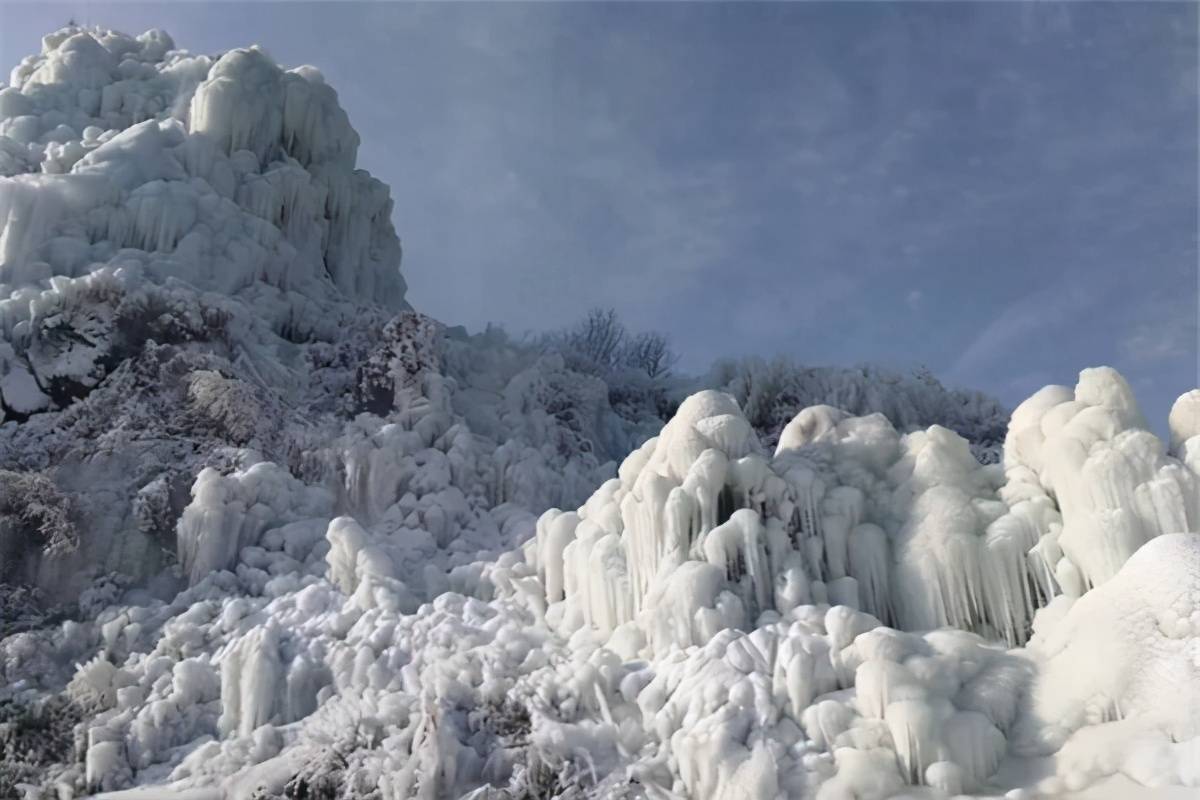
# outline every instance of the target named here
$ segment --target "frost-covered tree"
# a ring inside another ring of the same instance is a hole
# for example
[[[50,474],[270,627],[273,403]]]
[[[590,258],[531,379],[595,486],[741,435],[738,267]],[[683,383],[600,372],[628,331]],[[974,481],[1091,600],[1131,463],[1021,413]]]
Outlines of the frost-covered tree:
[[[786,424],[804,407],[827,404],[856,416],[882,412],[898,429],[911,430],[938,424],[956,431],[974,445],[981,461],[993,461],[1005,435],[1008,413],[999,402],[979,392],[945,388],[929,369],[922,367],[907,375],[872,365],[853,367],[809,367],[782,356],[771,360],[758,358],[728,359],[717,362],[701,384],[728,392],[737,399],[747,418],[768,444],[773,444]]]
[[[407,403],[422,390],[423,376],[437,373],[440,368],[440,354],[442,335],[442,326],[427,316],[413,312],[403,312],[382,327],[378,334],[378,340],[357,367],[355,394],[356,410],[384,414]]]
[[[627,333],[627,329],[614,309],[593,308],[577,323],[548,335],[545,340],[545,346],[562,354],[568,367],[595,375],[605,375],[618,365]]]
[[[0,699],[0,797],[30,797],[22,788],[35,787],[44,778],[47,767],[71,759],[74,748],[73,727],[82,720],[81,710],[67,699],[55,696],[43,701],[22,702]]]
[[[264,416],[264,410],[253,388],[245,382],[234,378],[230,378],[211,370],[198,370],[191,373],[188,388],[188,398],[191,408],[199,418],[199,423],[213,427],[237,444],[247,444],[255,438]]]
[[[668,377],[679,356],[670,349],[668,340],[662,333],[652,332],[643,332],[630,339],[623,350],[622,359],[625,365],[642,371],[652,379]]]
[[[584,318],[572,325],[543,337],[543,347],[562,354],[569,368],[604,378],[628,368],[641,371],[651,378],[666,378],[677,360],[666,336],[659,332],[631,333],[614,308],[597,308],[589,310]]]

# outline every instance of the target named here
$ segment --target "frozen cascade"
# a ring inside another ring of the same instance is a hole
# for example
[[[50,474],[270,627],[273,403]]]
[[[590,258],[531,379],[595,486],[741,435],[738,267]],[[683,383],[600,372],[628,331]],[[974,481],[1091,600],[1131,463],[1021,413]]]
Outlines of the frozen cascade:
[[[283,677],[283,667],[279,653],[279,631],[274,625],[253,630],[237,642],[223,660],[221,674],[221,691],[222,713],[219,725],[224,734],[235,732],[241,736],[249,736],[257,729],[271,722],[276,712],[277,698]]]
[[[1026,507],[1039,500],[1045,508],[1049,499],[1058,513],[1042,533],[1034,553],[1042,573],[1053,575],[1063,591],[1074,596],[1111,578],[1143,543],[1161,534],[1200,528],[1200,488],[1195,471],[1167,454],[1161,441],[1147,430],[1127,382],[1111,368],[1084,369],[1073,392],[1065,387],[1046,387],[1015,410],[1005,450],[1006,494],[1024,499]],[[1177,438],[1190,432],[1186,422],[1189,394],[1176,403],[1172,436]],[[1176,443],[1174,451],[1186,451],[1186,441]],[[1014,502],[1014,514],[1023,505]]]
[[[353,167],[358,143],[333,90],[314,68],[281,69],[257,48],[212,57],[187,54],[159,31],[135,37],[75,27],[50,35],[0,92],[0,392],[7,463],[30,471],[4,478],[70,520],[64,496],[80,500],[79,550],[61,558],[5,559],[0,568],[78,603],[80,614],[0,638],[0,703],[23,702],[78,749],[38,768],[39,790],[65,797],[128,788],[239,797],[343,793],[384,799],[531,796],[551,783],[586,796],[881,799],[908,793],[995,793],[1000,761],[1054,753],[1056,773],[1033,789],[1054,796],[1117,770],[1144,782],[1198,785],[1196,539],[1200,445],[1197,391],[1183,396],[1171,412],[1168,448],[1149,433],[1125,382],[1111,369],[1085,370],[1076,387],[1046,387],[1013,413],[1002,465],[980,466],[963,439],[941,426],[908,427],[923,412],[910,394],[892,402],[884,385],[813,370],[796,380],[830,383],[824,396],[890,413],[855,416],[826,404],[801,410],[784,426],[756,432],[731,395],[704,390],[683,401],[669,424],[619,419],[605,382],[497,335],[467,336],[405,309],[388,189]],[[759,403],[738,379],[721,383]]]
[[[1071,682],[1081,659],[1108,659],[1076,648],[1107,647],[1114,625],[1070,623],[1109,591],[1088,592],[1094,562],[1122,576],[1153,557],[1138,543],[1195,526],[1196,473],[1168,455],[1147,430],[1126,385],[1113,370],[1085,370],[1075,391],[1051,386],[1016,412],[1005,465],[978,466],[963,439],[939,426],[900,436],[881,418],[855,418],[828,408],[807,409],[785,428],[773,458],[749,436],[724,436],[738,417],[727,399],[693,396],[657,439],[652,439],[576,512],[547,511],[539,521],[533,552],[547,591],[547,620],[576,640],[590,625],[608,647],[657,664],[659,672],[638,697],[647,725],[669,742],[691,796],[740,797],[741,785],[762,778],[749,765],[775,773],[771,790],[786,795],[812,785],[814,761],[790,785],[788,720],[833,760],[818,797],[887,796],[901,785],[922,783],[955,793],[984,787],[1006,756],[1055,749],[1078,726],[1134,714],[1136,731],[1157,725],[1156,714],[1176,712],[1162,758],[1184,759],[1188,747],[1168,743],[1194,735],[1185,706],[1167,702],[1160,712],[1148,701],[1173,695],[1160,686],[1097,710],[1095,697],[1117,697],[1112,687],[1059,692],[1054,681]],[[1172,607],[1165,624],[1180,646],[1155,673],[1178,688],[1197,685],[1190,609]],[[663,668],[685,658],[704,675],[674,689],[679,697],[706,698],[663,721]],[[1099,776],[1084,759],[1097,734],[1089,727],[1070,740],[1063,756],[1079,760],[1064,779],[1078,786]],[[1187,452],[1187,396],[1176,405],[1174,452]],[[1035,633],[1030,651],[1008,653],[954,627],[1019,644]],[[1094,516],[1108,509],[1138,540],[1121,539]],[[1108,562],[1094,560],[1077,567],[1071,559],[1084,537]],[[1185,588],[1190,580],[1190,549],[1165,584]],[[1032,716],[1021,710],[1030,686],[1055,701],[1036,700]],[[1145,754],[1124,769],[1146,781],[1150,756]],[[882,618],[909,630],[941,629],[919,637],[878,626]],[[576,553],[602,549],[603,557],[579,560]],[[1089,527],[1072,527],[1074,515],[1093,520]],[[703,686],[721,685],[722,704]],[[1192,781],[1181,766],[1172,781]],[[752,676],[763,672],[770,680],[758,686]]]
[[[712,391],[691,396],[661,433],[623,462],[617,482],[607,484],[583,507],[569,516],[552,509],[538,522],[537,562],[565,625],[597,621],[595,598],[605,597],[604,631],[635,620],[647,629],[659,655],[663,630],[679,631],[678,647],[694,643],[692,627],[654,621],[655,614],[670,614],[671,601],[646,603],[647,596],[664,597],[667,582],[680,591],[675,573],[690,561],[706,561],[724,573],[723,584],[685,593],[690,597],[711,597],[707,611],[749,630],[763,611],[786,612],[803,603],[830,602],[854,606],[907,629],[927,629],[950,625],[1022,641],[1036,608],[1046,599],[1039,591],[1025,553],[1039,541],[1041,517],[1010,511],[998,494],[1003,478],[998,468],[980,467],[961,438],[941,427],[901,436],[879,415],[857,419],[828,408],[806,409],[785,429],[774,457],[764,452],[731,398]],[[614,598],[623,584],[630,587],[628,597]]]
[[[202,288],[231,293],[259,281],[314,297],[324,297],[329,281],[348,297],[403,308],[404,283],[399,273],[400,247],[390,220],[392,204],[385,186],[354,166],[359,141],[333,91],[314,67],[283,70],[258,49],[234,50],[215,60],[173,49],[165,35],[148,35],[136,40],[109,32],[76,28],[45,39],[42,53],[17,66],[0,105],[0,151],[20,154],[0,176],[0,281],[13,289],[41,284],[54,275],[72,277],[104,267],[122,247],[137,250],[162,278],[178,278]]]
[[[177,548],[183,570],[193,584],[215,571],[232,567],[242,549],[259,544],[260,536],[268,529],[301,519],[328,516],[332,503],[328,493],[318,488],[307,487],[274,463],[262,462],[226,476],[211,468],[201,471],[192,490],[192,502],[184,509],[177,528]]]

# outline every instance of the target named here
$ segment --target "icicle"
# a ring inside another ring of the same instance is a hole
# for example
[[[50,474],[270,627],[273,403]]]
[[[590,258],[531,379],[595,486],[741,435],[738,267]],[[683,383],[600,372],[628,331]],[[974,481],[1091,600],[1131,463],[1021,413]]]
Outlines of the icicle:
[[[774,592],[774,606],[780,612],[785,614],[800,605],[810,604],[813,600],[803,556],[799,553],[793,552],[776,568]]]
[[[283,668],[279,654],[280,641],[278,628],[272,623],[251,631],[240,639],[223,658],[221,669],[221,715],[219,726],[223,735],[249,736],[255,729],[270,722],[275,717],[277,701],[283,686]]]
[[[699,510],[695,501],[682,487],[676,487],[670,490],[663,513],[664,523],[664,540],[662,558],[663,563],[670,568],[683,563],[692,551],[693,545],[700,535]]]
[[[725,489],[728,466],[728,458],[719,450],[707,449],[701,453],[688,469],[682,488],[695,499],[700,516],[700,523],[696,541],[702,540],[704,536],[721,522],[719,518],[719,501],[721,493]]]
[[[632,600],[634,611],[641,609],[642,601],[658,568],[661,557],[666,547],[663,534],[665,509],[669,495],[675,487],[670,479],[654,473],[646,473],[640,477],[632,492],[620,503],[624,530],[622,537],[633,595]]]
[[[760,611],[769,607],[767,603],[774,591],[763,547],[761,522],[755,513],[743,508],[735,513],[729,521],[711,531],[704,540],[705,559],[724,570],[728,581],[740,589],[742,599],[752,619]]]
[[[854,680],[856,705],[860,714],[868,718],[884,719],[886,710],[893,700],[899,700],[903,687],[919,687],[918,682],[911,672],[901,664],[890,661],[876,660],[867,660],[857,667]]]
[[[878,526],[871,523],[865,523],[855,527],[851,532],[848,541],[848,573],[857,580],[861,598],[860,608],[889,624],[893,618],[890,590],[891,555],[889,543],[885,532]]]
[[[898,700],[887,705],[884,716],[892,737],[898,761],[907,783],[919,785],[924,778],[928,767],[938,761],[942,760],[939,731],[943,721],[927,701],[916,700]]]
[[[588,559],[588,606],[593,624],[601,631],[608,633],[633,618],[633,588],[620,537],[610,534],[602,537],[593,544]]]
[[[948,759],[961,769],[963,787],[969,790],[976,790],[982,787],[999,766],[1007,748],[1007,742],[1004,736],[983,714],[972,711],[961,711],[953,714],[945,723],[941,733]]]
[[[564,598],[564,549],[575,539],[575,530],[579,523],[579,516],[573,512],[564,513],[552,508],[540,517],[537,524],[537,560],[540,575],[544,585],[548,602],[558,602]]]

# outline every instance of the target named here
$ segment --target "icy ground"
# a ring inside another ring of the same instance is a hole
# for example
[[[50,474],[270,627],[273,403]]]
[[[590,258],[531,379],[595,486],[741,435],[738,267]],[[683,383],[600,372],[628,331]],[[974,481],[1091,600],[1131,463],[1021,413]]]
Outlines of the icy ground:
[[[1075,387],[1045,387],[1004,419],[988,398],[872,371],[732,363],[698,382],[581,371],[569,353],[443,326],[406,306],[388,188],[354,166],[358,137],[316,68],[282,69],[257,48],[204,57],[177,50],[168,36],[70,28],[49,35],[0,95],[0,796],[146,798],[714,798],[1181,797],[1200,793],[1200,533],[1200,432],[1200,390],[1179,398],[1166,445],[1149,432],[1125,381],[1110,368],[1084,369]]]

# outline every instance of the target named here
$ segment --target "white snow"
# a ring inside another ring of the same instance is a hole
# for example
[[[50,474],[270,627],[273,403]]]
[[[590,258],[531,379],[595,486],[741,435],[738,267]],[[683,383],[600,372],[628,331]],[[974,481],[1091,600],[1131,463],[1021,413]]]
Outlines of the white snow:
[[[491,333],[469,338],[407,309],[387,188],[354,166],[359,137],[316,68],[282,69],[258,48],[194,57],[157,30],[138,37],[73,27],[50,35],[0,92],[0,436],[5,463],[53,473],[85,523],[78,551],[58,559],[0,548],[1,568],[79,605],[77,618],[0,638],[0,702],[70,701],[79,749],[46,766],[43,788],[60,796],[231,798],[269,795],[404,798],[550,796],[693,798],[1048,796],[1200,787],[1200,532],[1200,439],[1200,389],[1182,396],[1171,412],[1169,447],[1150,433],[1125,380],[1111,368],[1084,369],[1075,387],[1047,386],[1012,412],[1001,464],[980,464],[969,442],[948,426],[920,425],[944,394],[831,371],[754,367],[717,378],[689,396],[666,424],[619,416],[606,381]],[[779,406],[754,381],[762,369],[870,414],[817,404],[777,420]],[[986,399],[971,395],[956,412],[990,418]]]
[[[1063,746],[1059,758],[1069,784],[1082,785],[1094,778],[1121,771],[1144,785],[1197,785],[1200,780],[1196,758],[1200,746],[1200,533],[1158,535],[1139,549],[1111,580],[1075,600],[1066,596],[1039,627],[1030,649],[1044,663],[1034,697],[1033,715],[1044,725],[1039,733],[1053,747]]]

